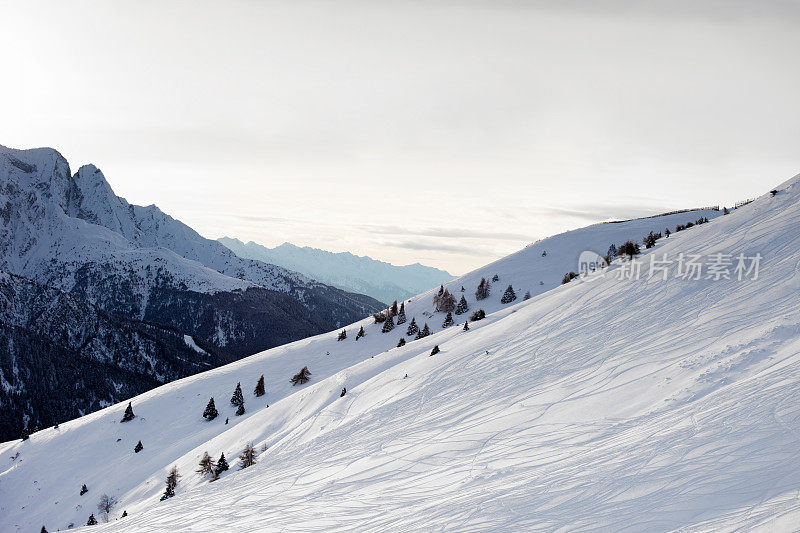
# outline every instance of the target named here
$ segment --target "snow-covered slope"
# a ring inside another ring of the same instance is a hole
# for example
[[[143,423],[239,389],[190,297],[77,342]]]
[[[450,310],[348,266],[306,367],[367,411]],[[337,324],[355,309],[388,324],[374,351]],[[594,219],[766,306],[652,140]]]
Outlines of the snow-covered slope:
[[[257,260],[276,265],[305,274],[311,278],[350,291],[368,295],[380,301],[389,302],[408,298],[453,279],[448,272],[417,263],[410,265],[399,266],[346,252],[336,253],[308,247],[299,247],[287,242],[271,249],[251,241],[246,244],[237,239],[224,237],[217,240],[241,257]]]
[[[295,342],[159,388],[132,399],[137,419],[120,424],[125,405],[117,405],[0,447],[0,531],[25,531],[84,524],[104,492],[120,499],[110,518],[129,515],[97,530],[162,531],[166,529],[278,531],[292,529],[336,531],[623,529],[644,530],[745,528],[788,529],[800,519],[800,471],[796,467],[800,450],[800,302],[800,186],[798,177],[736,212],[661,240],[648,254],[677,258],[679,254],[762,254],[758,279],[681,279],[672,263],[668,278],[617,279],[629,263],[622,260],[585,281],[559,285],[562,272],[576,269],[577,254],[563,239],[602,253],[610,244],[699,218],[699,214],[605,226],[621,233],[550,238],[449,284],[471,297],[480,276],[500,275],[491,297],[479,303],[490,315],[466,331],[454,326],[440,332],[441,312],[427,320],[438,332],[394,349],[403,326],[384,334],[369,319],[348,327],[348,338],[338,343],[335,332]],[[233,467],[213,484],[193,471],[204,450],[216,458],[223,451]],[[236,457],[248,442],[268,445],[253,467],[238,472]],[[175,498],[159,503],[168,469],[175,464],[182,475]],[[506,284],[535,293],[532,299],[503,305],[498,301]],[[228,401],[237,382],[243,383],[246,413],[237,417]],[[406,304],[408,320],[430,310],[430,293]],[[312,382],[293,388],[287,379],[307,364]],[[221,417],[206,422],[201,415],[210,395],[214,397]],[[260,374],[265,375],[267,395],[256,399],[251,392]],[[546,280],[538,261],[560,261]],[[363,323],[367,336],[355,342],[355,329]],[[145,450],[132,453],[140,439]],[[90,492],[78,495],[83,482]],[[434,344],[442,351],[429,357]]]

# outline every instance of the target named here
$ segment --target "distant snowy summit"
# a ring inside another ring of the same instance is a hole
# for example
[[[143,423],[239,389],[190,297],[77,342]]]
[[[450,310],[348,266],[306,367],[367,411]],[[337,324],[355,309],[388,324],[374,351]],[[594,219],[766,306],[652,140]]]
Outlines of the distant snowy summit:
[[[235,238],[223,237],[217,240],[242,258],[253,259],[301,273],[311,278],[344,290],[365,294],[383,302],[390,303],[395,300],[403,300],[452,280],[454,276],[445,271],[417,263],[410,265],[400,266],[347,252],[336,253],[309,247],[299,247],[288,242],[273,248],[269,248],[254,242],[245,243]]]

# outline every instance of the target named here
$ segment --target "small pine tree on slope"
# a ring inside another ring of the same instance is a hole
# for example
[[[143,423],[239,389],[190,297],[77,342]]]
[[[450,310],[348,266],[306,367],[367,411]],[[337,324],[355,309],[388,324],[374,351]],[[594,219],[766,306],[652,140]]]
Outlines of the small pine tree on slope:
[[[175,489],[178,483],[179,478],[181,477],[176,466],[173,466],[170,471],[167,477],[166,482],[166,486],[165,491],[160,500],[163,501],[172,497],[175,495]]]
[[[491,287],[489,282],[485,278],[481,278],[481,280],[476,291],[475,296],[477,300],[481,300],[486,299],[490,295],[490,291]]]
[[[143,448],[143,446],[141,441],[140,439],[134,449],[135,454],[136,453],[139,453]]]
[[[356,335],[355,339],[357,342],[360,338],[365,336],[365,332],[363,327],[362,325]]]
[[[454,320],[453,317],[452,312],[448,312],[445,320],[442,325],[443,328],[446,328],[454,324]]]
[[[516,295],[511,285],[509,285],[503,295],[501,299],[501,303],[506,304],[516,300]]]
[[[218,416],[218,412],[215,407],[214,398],[212,397],[209,401],[203,413],[203,417],[209,421],[214,419]]]
[[[89,526],[93,525],[97,525],[97,521],[95,518],[93,513],[91,513],[86,525]]]
[[[132,420],[136,417],[132,409],[132,404],[133,403],[129,402],[122,419],[121,422],[127,422]]]
[[[406,334],[408,336],[412,336],[418,333],[419,329],[416,323],[415,318],[416,317],[412,317],[412,319],[407,329]]]
[[[309,381],[311,373],[306,365],[301,370],[301,371],[294,375],[290,380],[293,386],[299,384],[304,384]]]
[[[417,339],[420,339],[426,337],[430,335],[430,331],[429,326],[425,322],[423,329],[419,331],[417,335]]]
[[[206,475],[210,473],[214,470],[215,464],[213,460],[208,453],[209,452],[204,452],[204,454],[200,461],[198,465],[200,467],[195,471],[202,475]]]
[[[394,320],[392,316],[388,316],[382,327],[382,333],[386,333],[391,331],[395,328]]]
[[[229,466],[223,452],[220,457],[217,461],[213,473],[212,481],[218,479],[222,472],[229,470]]]
[[[235,390],[231,398],[230,403],[235,406],[239,406],[243,404],[244,400],[243,399],[243,394],[241,388],[241,384],[237,383]]]
[[[467,302],[463,294],[462,294],[461,298],[455,310],[456,315],[460,315],[465,313],[468,311],[469,307]]]
[[[252,444],[253,443],[248,443],[245,448],[241,455],[239,456],[240,462],[239,468],[243,469],[253,465],[256,463],[256,452]]]
[[[397,325],[400,325],[406,322],[406,318],[404,306],[404,302],[403,301],[400,305],[399,311],[397,317]]]
[[[263,373],[260,377],[254,390],[254,395],[257,397],[263,396],[265,393],[265,389],[264,378]]]

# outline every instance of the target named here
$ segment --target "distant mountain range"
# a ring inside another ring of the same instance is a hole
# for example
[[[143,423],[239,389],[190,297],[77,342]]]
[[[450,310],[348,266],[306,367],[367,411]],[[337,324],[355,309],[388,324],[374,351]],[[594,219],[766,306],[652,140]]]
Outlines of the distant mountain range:
[[[12,275],[2,278],[6,299],[0,307],[0,323],[4,327],[5,343],[0,359],[1,408],[13,407],[0,422],[0,439],[14,437],[23,426],[47,425],[119,400],[175,378],[353,322],[383,307],[382,303],[368,296],[346,292],[277,266],[239,257],[218,242],[206,238],[153,206],[136,206],[115,195],[101,171],[92,165],[83,166],[72,176],[67,160],[54,149],[16,150],[0,146],[0,271]],[[90,365],[103,364],[106,370],[97,374],[108,387],[70,387],[68,381],[55,381],[65,386],[50,390],[50,395],[60,395],[65,407],[58,413],[44,409],[35,381],[47,373],[37,364],[53,365],[47,372],[63,379],[65,367],[78,376],[90,371]],[[88,317],[96,316],[99,330],[78,332],[82,323],[76,319],[70,327],[66,310],[57,306],[38,313],[33,310],[52,300],[72,301],[69,307]],[[186,350],[186,343],[173,343],[176,331],[180,341],[187,335],[213,357],[196,361],[197,355]],[[25,354],[27,339],[47,347],[45,363]],[[185,364],[165,367],[166,362],[183,357]],[[130,342],[140,333],[144,336],[135,350]],[[130,368],[139,373],[135,380],[127,377]],[[117,335],[127,339],[126,343],[112,339]]]
[[[217,240],[230,249],[240,257],[277,265],[303,274],[317,280],[344,290],[365,294],[386,303],[403,300],[453,279],[452,275],[445,271],[417,263],[404,266],[398,266],[364,256],[357,256],[347,252],[336,253],[309,247],[301,247],[288,243],[273,248],[269,248],[251,241],[246,244],[235,238],[224,237]]]

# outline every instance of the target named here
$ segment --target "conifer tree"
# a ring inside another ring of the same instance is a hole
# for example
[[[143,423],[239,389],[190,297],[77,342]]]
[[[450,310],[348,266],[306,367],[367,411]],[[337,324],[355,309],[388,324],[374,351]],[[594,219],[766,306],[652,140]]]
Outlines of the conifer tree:
[[[475,296],[477,300],[482,300],[487,298],[490,294],[490,284],[485,278],[481,278],[481,280],[476,291]]]
[[[454,324],[454,320],[451,312],[447,312],[446,318],[442,325],[443,328],[446,328]]]
[[[627,255],[631,260],[635,255],[639,255],[640,251],[639,245],[629,240],[624,243],[619,247],[618,252],[621,255]]]
[[[163,501],[172,497],[175,495],[175,489],[178,483],[180,477],[181,477],[176,466],[173,466],[170,471],[166,479],[166,486],[165,491],[160,500]]]
[[[134,449],[135,454],[136,453],[139,453],[143,448],[143,446],[141,441],[140,439]]]
[[[41,531],[40,529],[40,533],[48,533],[48,532],[45,527],[46,526],[42,526]]]
[[[97,525],[97,521],[95,518],[93,513],[91,513],[86,525],[89,526],[93,525]]]
[[[468,321],[466,319],[464,323],[463,331],[469,331],[470,327],[469,329]]]
[[[293,386],[298,384],[303,384],[309,381],[311,373],[306,365],[301,370],[301,371],[294,375],[290,381],[293,385]]]
[[[239,457],[240,461],[240,465],[239,466],[240,470],[251,466],[256,463],[256,459],[257,453],[254,448],[252,443],[248,443],[242,453]]]
[[[208,452],[204,452],[204,454],[200,461],[198,465],[200,467],[195,471],[202,475],[206,475],[212,472],[215,466],[215,464]]]
[[[499,276],[496,274],[495,274],[492,279],[492,282],[496,282],[499,281]]]
[[[394,319],[392,316],[389,316],[384,323],[382,329],[382,333],[386,333],[391,331],[395,328]]]
[[[336,342],[344,340],[347,338],[347,334],[346,329],[343,329],[339,334]]]
[[[213,473],[212,481],[218,479],[221,473],[228,470],[229,466],[223,452],[220,457],[217,461]]]
[[[129,402],[122,419],[121,422],[127,422],[134,419],[135,418],[135,414],[133,412],[132,408],[132,404],[133,403]]]
[[[428,326],[425,322],[423,329],[419,331],[417,335],[417,339],[420,339],[426,337],[431,334]]]
[[[217,408],[214,404],[214,398],[211,398],[206,406],[206,410],[203,413],[203,417],[207,420],[214,420],[220,414],[217,412]]]
[[[363,326],[361,326],[355,338],[356,341],[365,336],[365,332]]]
[[[399,311],[397,317],[397,325],[400,325],[406,322],[406,318],[404,306],[404,302],[403,301],[400,305]]]
[[[256,397],[260,397],[264,395],[265,393],[264,375],[262,374],[260,377],[254,390],[254,394]]]
[[[83,483],[80,493],[81,496],[88,492],[88,489],[85,483],[84,485]]]
[[[726,208],[728,207],[723,207],[723,215],[728,215],[729,213],[728,209]]]
[[[231,398],[230,403],[235,406],[239,406],[243,404],[244,400],[243,399],[243,395],[240,382],[238,382],[234,392]]]
[[[342,397],[346,395],[346,387],[343,387],[341,393],[340,392],[340,397]]]
[[[525,293],[523,300],[527,300],[531,298],[531,294],[529,290]]]
[[[405,338],[401,337],[398,342],[397,346],[398,348],[404,346],[406,343]]]
[[[503,295],[501,299],[501,303],[506,304],[516,300],[516,295],[511,285],[509,285]]]
[[[375,324],[382,323],[386,320],[387,316],[384,312],[374,313],[373,316],[374,322]]]
[[[128,516],[127,512],[128,511],[124,510],[122,516],[121,514],[121,518],[124,518]]]
[[[432,350],[430,354],[430,356],[432,356],[437,354],[441,351],[440,350],[438,346],[439,345],[435,345]]]
[[[460,315],[466,313],[469,309],[468,303],[467,302],[463,294],[462,294],[461,298],[455,310],[456,315]]]
[[[415,317],[412,317],[412,319],[407,329],[406,335],[411,336],[416,334],[420,331],[415,321]]]
[[[244,404],[243,403],[238,406],[236,412],[234,413],[238,416],[240,416],[244,414],[245,412]]]
[[[392,317],[396,316],[398,313],[398,304],[397,300],[395,300],[390,308],[389,312],[389,316]]]
[[[671,233],[669,229],[670,228],[665,228],[664,234],[666,238],[670,238],[669,237]]]

